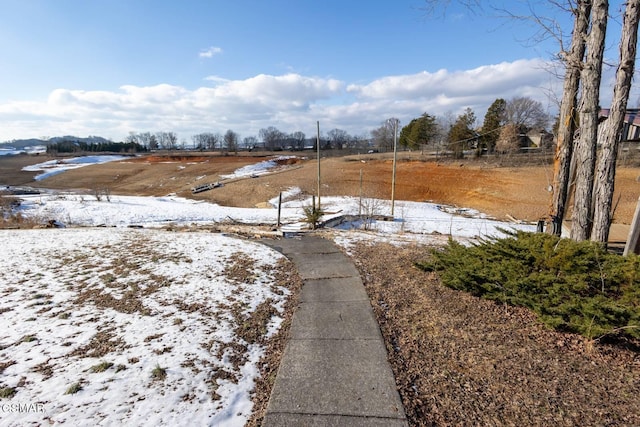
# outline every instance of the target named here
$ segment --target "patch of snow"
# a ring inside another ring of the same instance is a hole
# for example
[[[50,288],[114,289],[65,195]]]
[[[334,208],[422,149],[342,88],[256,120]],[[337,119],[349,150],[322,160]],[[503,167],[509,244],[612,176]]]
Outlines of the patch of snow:
[[[24,167],[23,171],[44,171],[43,173],[35,176],[34,180],[41,180],[63,172],[67,170],[74,169],[81,167],[115,161],[123,160],[128,158],[127,156],[111,155],[97,155],[93,156],[86,156],[70,158],[66,158],[57,160],[52,160]]]
[[[22,149],[16,149],[13,147],[4,146],[3,148],[0,148],[0,156],[7,155],[30,154],[34,154],[32,155],[46,153],[46,146],[39,145],[37,146],[29,146]]]
[[[278,166],[278,161],[284,160],[292,158],[296,158],[296,156],[280,156],[272,159],[253,164],[247,165],[240,168],[236,170],[231,174],[221,175],[221,178],[225,179],[244,178],[254,176],[258,176],[266,174]]]
[[[283,203],[289,201],[293,199],[299,199],[302,194],[302,190],[297,187],[291,187],[286,191],[282,192],[282,199]],[[279,201],[280,197],[276,197],[271,199],[268,203],[275,208],[277,208]]]

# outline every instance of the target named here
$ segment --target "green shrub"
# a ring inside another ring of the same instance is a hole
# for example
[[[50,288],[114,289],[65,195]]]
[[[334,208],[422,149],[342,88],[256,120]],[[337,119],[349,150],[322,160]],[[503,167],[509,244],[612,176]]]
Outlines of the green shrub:
[[[432,250],[430,260],[418,263],[419,268],[438,272],[443,283],[452,288],[469,292],[477,296],[513,305],[528,307],[533,310],[546,325],[558,330],[580,333],[590,338],[613,333],[640,338],[640,258],[636,256],[623,257],[609,253],[600,245],[590,242],[577,242],[542,233],[506,232],[508,237],[491,239],[468,247],[451,240],[443,250]]]
[[[310,228],[315,230],[317,228],[324,213],[321,209],[317,209],[316,207],[312,206],[303,206],[303,212],[305,216],[305,220],[304,221],[308,223]]]

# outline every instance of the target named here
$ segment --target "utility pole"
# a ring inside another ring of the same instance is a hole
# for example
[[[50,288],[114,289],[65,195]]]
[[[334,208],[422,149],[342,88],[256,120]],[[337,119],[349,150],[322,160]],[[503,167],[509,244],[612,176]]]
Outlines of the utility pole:
[[[319,121],[317,121],[317,188],[318,206],[318,210],[320,210],[320,194],[321,185],[320,162],[320,134]]]
[[[363,171],[364,170],[360,169],[360,176],[359,195],[359,215],[362,215],[362,196],[363,176]]]
[[[396,166],[397,154],[397,134],[398,120],[399,119],[395,118],[391,120],[395,121],[394,122],[394,153],[393,157],[392,178],[391,204],[391,216],[394,217],[395,193]]]

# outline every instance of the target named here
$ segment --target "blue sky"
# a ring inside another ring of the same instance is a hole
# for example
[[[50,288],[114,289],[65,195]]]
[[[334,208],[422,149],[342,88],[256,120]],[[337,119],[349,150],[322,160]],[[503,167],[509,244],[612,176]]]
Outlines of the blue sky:
[[[0,0],[0,140],[70,134],[78,136],[99,135],[121,141],[130,132],[172,131],[188,142],[194,133],[236,131],[241,137],[257,135],[260,129],[273,125],[284,132],[302,131],[313,137],[317,120],[324,131],[339,127],[354,135],[364,135],[390,117],[399,117],[402,125],[425,112],[434,115],[459,114],[467,107],[473,108],[480,121],[487,107],[498,97],[529,96],[538,100],[553,114],[559,81],[547,70],[547,62],[558,49],[557,42],[531,43],[536,27],[500,17],[501,13],[489,7],[475,13],[453,2],[446,8],[427,15],[423,0],[233,0],[185,1],[149,0]],[[545,9],[546,1],[531,1],[540,15],[557,18],[567,32],[571,30],[571,16]],[[611,20],[608,56],[615,62],[619,20]],[[491,4],[525,14],[528,7],[520,1],[495,1]],[[618,16],[619,2],[612,1],[611,13]],[[603,103],[611,95],[605,80]]]

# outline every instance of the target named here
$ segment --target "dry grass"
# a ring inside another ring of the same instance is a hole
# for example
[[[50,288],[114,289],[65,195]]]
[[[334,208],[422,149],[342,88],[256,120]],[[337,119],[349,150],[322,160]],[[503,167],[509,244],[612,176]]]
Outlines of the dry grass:
[[[285,303],[284,310],[280,315],[283,321],[277,333],[267,340],[265,355],[260,362],[260,377],[256,379],[252,400],[254,405],[251,418],[247,422],[246,427],[256,427],[262,425],[268,402],[284,350],[289,338],[289,332],[294,311],[298,304],[299,293],[302,286],[302,280],[294,266],[290,261],[283,259],[274,268],[272,273],[276,283],[287,288],[291,295]],[[256,316],[255,319],[262,325],[261,316]]]
[[[20,205],[20,200],[18,197],[11,195],[6,192],[0,191],[0,228],[2,229],[33,228],[41,225],[42,223],[41,219],[37,218],[28,218],[23,216],[17,209]]]
[[[546,330],[529,310],[501,305],[441,286],[435,273],[426,273],[413,267],[414,262],[424,258],[427,249],[418,247],[397,248],[382,244],[373,246],[359,244],[353,252],[387,344],[387,350],[410,424],[414,426],[449,425],[640,425],[640,404],[636,398],[640,392],[640,354],[631,350],[590,343],[578,336]]]

